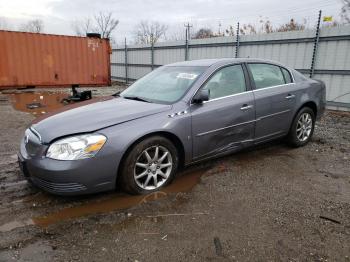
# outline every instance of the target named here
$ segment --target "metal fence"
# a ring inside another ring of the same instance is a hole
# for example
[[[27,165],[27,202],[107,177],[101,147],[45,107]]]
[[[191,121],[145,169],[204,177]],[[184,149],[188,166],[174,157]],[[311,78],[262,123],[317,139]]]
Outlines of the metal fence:
[[[159,66],[180,61],[210,58],[245,57],[259,58],[275,60],[295,69],[308,76],[313,75],[313,78],[324,80],[327,87],[327,104],[330,109],[350,111],[350,26],[340,26],[336,27],[328,27],[312,30],[296,31],[251,35],[244,35],[229,37],[220,37],[185,41],[157,43],[153,45],[132,45],[114,49],[111,58],[111,70],[112,80],[123,81],[127,83],[134,81],[148,73]]]

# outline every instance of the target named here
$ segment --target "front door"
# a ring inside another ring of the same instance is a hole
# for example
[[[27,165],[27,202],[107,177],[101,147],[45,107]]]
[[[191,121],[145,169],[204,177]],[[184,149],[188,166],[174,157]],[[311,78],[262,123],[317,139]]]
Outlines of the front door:
[[[241,64],[237,64],[224,67],[218,70],[201,88],[208,89],[210,93],[209,101],[199,104],[191,104],[192,127],[193,149],[193,159],[194,161],[236,149],[240,147],[243,143],[248,143],[252,141],[254,135],[255,117],[254,97],[252,91],[247,90],[247,81]]]

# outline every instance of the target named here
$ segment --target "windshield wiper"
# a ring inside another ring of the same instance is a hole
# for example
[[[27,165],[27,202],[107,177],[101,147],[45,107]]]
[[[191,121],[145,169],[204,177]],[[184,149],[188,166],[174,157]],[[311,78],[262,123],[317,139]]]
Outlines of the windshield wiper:
[[[144,98],[136,96],[122,96],[123,98],[128,99],[140,101],[145,102],[152,103],[152,102]]]

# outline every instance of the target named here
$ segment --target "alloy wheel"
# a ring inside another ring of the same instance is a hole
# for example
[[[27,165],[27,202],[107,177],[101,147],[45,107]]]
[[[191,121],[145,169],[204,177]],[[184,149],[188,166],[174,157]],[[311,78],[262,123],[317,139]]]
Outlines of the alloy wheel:
[[[134,177],[136,184],[140,187],[145,190],[153,190],[158,188],[162,186],[168,179],[172,171],[173,167],[172,157],[169,150],[163,146],[158,145],[156,146],[152,146],[144,150],[138,157],[135,164],[134,171]]]
[[[312,129],[313,123],[312,116],[308,113],[304,113],[300,115],[300,116],[297,123],[296,132],[297,138],[302,142],[306,141],[310,136]]]

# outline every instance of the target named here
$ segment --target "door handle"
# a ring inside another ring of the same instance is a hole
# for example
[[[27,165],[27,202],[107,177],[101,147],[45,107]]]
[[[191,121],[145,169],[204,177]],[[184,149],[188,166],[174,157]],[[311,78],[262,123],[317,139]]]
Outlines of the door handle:
[[[243,104],[241,108],[239,109],[243,111],[253,108],[253,105]]]
[[[291,94],[289,94],[284,98],[288,100],[295,98],[295,95]]]

